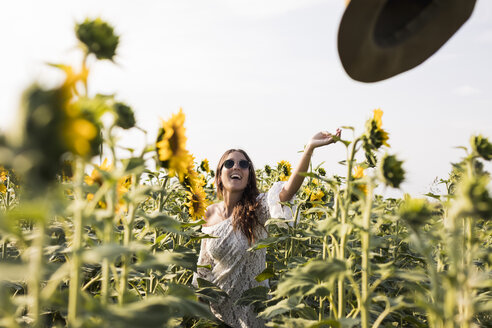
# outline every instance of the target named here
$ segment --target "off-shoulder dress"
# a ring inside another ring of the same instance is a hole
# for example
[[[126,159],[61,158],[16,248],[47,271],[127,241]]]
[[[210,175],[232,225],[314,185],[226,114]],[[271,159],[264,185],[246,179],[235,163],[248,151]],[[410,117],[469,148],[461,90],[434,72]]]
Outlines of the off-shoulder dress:
[[[205,279],[215,284],[228,294],[229,298],[224,298],[210,305],[212,311],[216,317],[233,327],[264,327],[265,321],[258,317],[250,306],[239,306],[234,304],[246,290],[259,286],[268,286],[268,281],[257,282],[254,278],[266,268],[266,250],[262,249],[254,251],[247,251],[250,247],[247,239],[241,231],[234,231],[230,218],[214,225],[202,227],[202,231],[217,238],[202,239],[201,248],[197,265],[210,265],[212,269],[199,268],[193,278],[193,285],[197,287],[197,278]],[[279,195],[285,182],[276,182],[267,193],[263,193],[258,196],[259,205],[257,209],[257,215],[262,225],[270,218],[284,218],[288,220],[292,218],[292,211],[279,203]],[[257,239],[264,239],[267,235],[266,230],[259,226],[257,233]]]

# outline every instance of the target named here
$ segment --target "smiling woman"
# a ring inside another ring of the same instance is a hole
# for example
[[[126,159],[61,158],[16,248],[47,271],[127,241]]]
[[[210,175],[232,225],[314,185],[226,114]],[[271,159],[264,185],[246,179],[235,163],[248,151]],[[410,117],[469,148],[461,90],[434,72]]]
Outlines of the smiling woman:
[[[256,240],[267,238],[267,232],[263,224],[271,217],[291,219],[292,215],[289,209],[282,206],[280,202],[289,201],[301,186],[304,178],[299,172],[306,172],[314,149],[321,146],[330,144],[336,141],[341,133],[338,129],[335,135],[325,132],[318,133],[309,142],[297,167],[287,181],[277,181],[267,193],[260,194],[257,185],[254,166],[246,152],[240,149],[231,149],[226,151],[221,158],[217,167],[215,181],[217,188],[217,194],[221,202],[213,204],[208,207],[204,218],[206,222],[201,231],[217,238],[202,240],[197,272],[194,276],[193,281],[194,286],[199,286],[199,277],[215,284],[227,293],[228,297],[210,304],[211,310],[220,320],[233,327],[263,327],[265,323],[263,319],[259,318],[250,306],[241,306],[235,304],[245,291],[251,288],[262,286],[268,287],[268,280],[257,282],[254,278],[265,269],[266,248],[250,252],[248,250]]]

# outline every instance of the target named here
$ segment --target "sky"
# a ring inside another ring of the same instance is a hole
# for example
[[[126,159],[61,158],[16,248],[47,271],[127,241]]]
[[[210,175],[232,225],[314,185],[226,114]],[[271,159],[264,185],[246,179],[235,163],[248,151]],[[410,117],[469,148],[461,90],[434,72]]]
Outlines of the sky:
[[[0,130],[4,132],[15,127],[21,92],[35,81],[51,87],[60,81],[62,75],[47,66],[48,62],[75,65],[81,60],[73,25],[87,18],[101,18],[114,26],[121,39],[114,64],[108,61],[92,62],[88,93],[113,94],[134,109],[138,126],[147,131],[147,135],[136,129],[120,134],[120,145],[139,149],[154,141],[161,119],[167,119],[181,107],[186,115],[187,148],[200,160],[207,157],[213,168],[224,151],[230,148],[242,148],[248,152],[256,167],[287,160],[294,164],[300,159],[300,152],[316,132],[325,130],[331,132],[342,126],[354,126],[357,136],[363,133],[364,124],[376,108],[383,109],[383,128],[390,133],[388,152],[404,161],[406,179],[400,190],[382,190],[387,197],[409,193],[416,196],[440,189],[432,181],[447,177],[453,162],[459,162],[465,153],[456,146],[468,146],[470,136],[481,133],[492,141],[492,1],[479,0],[470,19],[439,51],[417,68],[381,82],[368,84],[352,80],[344,71],[337,54],[337,31],[345,6],[345,0],[186,0],[174,1],[152,0],[140,1],[18,0],[3,3],[0,12],[0,34],[2,45],[0,56]],[[329,174],[345,175],[346,168],[337,162],[346,159],[345,147],[339,143],[316,149],[312,162],[315,166],[321,162]],[[351,141],[353,132],[344,129],[341,137]]]

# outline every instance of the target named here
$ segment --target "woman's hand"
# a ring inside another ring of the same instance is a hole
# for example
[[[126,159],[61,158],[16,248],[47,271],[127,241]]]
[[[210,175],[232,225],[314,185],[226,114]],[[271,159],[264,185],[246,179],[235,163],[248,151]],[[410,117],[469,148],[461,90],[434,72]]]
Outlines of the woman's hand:
[[[318,133],[312,137],[304,151],[303,155],[299,163],[295,168],[291,176],[280,192],[279,197],[280,201],[287,201],[291,199],[295,194],[302,184],[304,179],[304,175],[299,174],[307,171],[313,151],[315,148],[333,143],[339,140],[342,131],[338,128],[334,135],[325,131]]]
[[[313,150],[315,148],[333,143],[335,143],[341,136],[341,130],[337,129],[335,134],[334,135],[326,131],[323,131],[318,133],[313,136],[307,146],[308,151],[309,150]]]

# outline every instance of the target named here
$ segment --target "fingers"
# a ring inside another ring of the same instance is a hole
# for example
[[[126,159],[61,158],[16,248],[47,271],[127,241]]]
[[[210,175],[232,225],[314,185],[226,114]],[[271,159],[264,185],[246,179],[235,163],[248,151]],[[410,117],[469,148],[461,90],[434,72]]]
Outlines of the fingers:
[[[335,134],[330,133],[327,131],[322,131],[318,133],[318,138],[325,139],[323,143],[324,144],[328,144],[337,142],[339,140],[336,138],[340,138],[341,136],[341,129],[339,128],[338,127],[335,133]],[[312,139],[317,138],[316,136]]]

